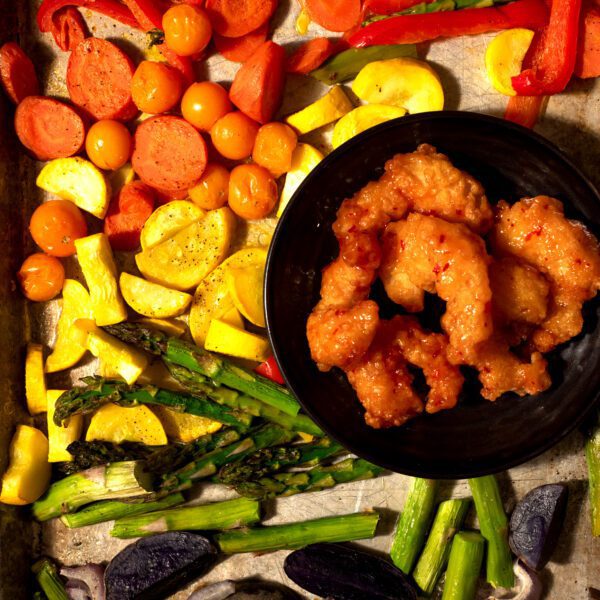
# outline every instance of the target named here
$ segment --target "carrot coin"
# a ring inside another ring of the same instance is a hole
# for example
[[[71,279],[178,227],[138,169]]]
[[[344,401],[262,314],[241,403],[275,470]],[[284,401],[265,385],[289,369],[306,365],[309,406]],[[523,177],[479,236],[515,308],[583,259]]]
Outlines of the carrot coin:
[[[322,37],[310,40],[301,45],[289,58],[287,62],[287,73],[307,74],[321,66],[335,51],[335,46],[333,42],[327,38]]]
[[[229,206],[237,215],[245,219],[258,219],[266,217],[273,209],[277,202],[277,184],[269,172],[261,166],[253,164],[245,164],[234,168],[230,175],[229,190]]]
[[[269,24],[265,23],[257,29],[241,37],[232,38],[230,37],[225,37],[215,33],[213,36],[213,41],[218,52],[227,59],[234,62],[244,62],[265,42],[268,36],[269,28]]]
[[[254,161],[268,170],[276,177],[288,172],[291,168],[292,162],[292,155],[297,144],[297,137],[295,132],[287,125],[283,123],[273,122],[262,126],[258,132],[255,143],[252,156]]]
[[[181,97],[183,85],[181,77],[178,71],[172,67],[164,63],[149,61],[142,61],[136,70],[132,80],[131,93],[135,105],[144,112],[152,114],[157,114],[169,111],[178,103]]]
[[[130,158],[132,141],[130,133],[123,123],[113,120],[102,120],[95,123],[88,132],[86,139],[86,151],[89,158],[99,169],[114,170],[121,168]]]
[[[303,0],[305,9],[311,20],[328,30],[334,32],[346,32],[359,23],[361,11],[361,4],[360,0]]]
[[[205,8],[214,30],[219,34],[226,37],[240,37],[257,29],[269,20],[277,8],[278,0],[207,0]]]
[[[0,78],[3,87],[10,99],[16,104],[20,103],[23,99],[29,96],[37,96],[40,92],[40,87],[33,63],[17,43],[9,42],[3,45],[0,49]]]
[[[243,160],[251,155],[259,128],[258,124],[242,112],[237,111],[229,113],[218,120],[211,129],[211,139],[215,148],[223,157],[235,160]]]
[[[189,195],[193,202],[201,208],[205,210],[211,210],[221,208],[227,203],[229,182],[230,175],[228,170],[223,166],[217,163],[208,163],[204,172],[198,184],[189,190]]]
[[[62,263],[56,258],[43,253],[35,253],[26,258],[21,267],[17,275],[23,293],[29,300],[38,302],[47,301],[58,295],[62,289],[65,277],[65,272]]]
[[[192,84],[186,91],[183,96],[181,104],[181,110],[184,118],[198,129],[205,131],[209,131],[216,121],[232,110],[232,106],[226,90],[219,84],[207,81]]]

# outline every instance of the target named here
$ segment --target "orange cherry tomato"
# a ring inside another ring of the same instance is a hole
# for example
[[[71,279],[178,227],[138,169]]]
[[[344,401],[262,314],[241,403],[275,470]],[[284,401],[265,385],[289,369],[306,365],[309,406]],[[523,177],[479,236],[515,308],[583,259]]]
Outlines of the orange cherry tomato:
[[[141,111],[152,114],[158,114],[171,110],[179,101],[182,94],[182,79],[178,72],[167,64],[150,61],[141,61],[133,76],[131,89],[133,101]]]
[[[205,12],[198,7],[186,4],[179,4],[168,9],[163,16],[162,23],[167,47],[179,56],[190,56],[204,50],[211,40],[212,32],[211,24]]]
[[[81,210],[71,202],[66,200],[53,200],[41,204],[33,213],[30,221],[29,228],[34,241],[45,252],[51,256],[64,257],[73,255],[76,251],[74,241],[87,235],[87,225]]]
[[[89,130],[86,139],[86,151],[89,158],[97,167],[107,170],[116,170],[123,166],[130,158],[132,141],[130,133],[126,126],[122,123],[114,120],[101,120],[93,124]]]
[[[26,258],[21,267],[17,275],[20,284],[24,295],[30,300],[38,302],[47,301],[59,294],[62,289],[65,277],[65,272],[62,263],[56,258],[43,253],[35,253]]]
[[[266,168],[276,177],[288,172],[291,168],[293,152],[297,144],[297,136],[290,126],[283,123],[273,122],[264,125],[259,129],[254,146],[252,158],[258,164]]]
[[[219,84],[208,81],[194,83],[187,89],[182,98],[181,109],[183,117],[196,128],[203,131],[209,131],[216,121],[231,111],[232,107],[227,91]]]
[[[210,131],[213,144],[217,151],[224,157],[234,160],[241,160],[250,156],[252,152],[257,134],[260,126],[253,120],[240,111],[236,111],[227,114],[219,119],[213,126]]]
[[[230,175],[228,170],[223,166],[217,163],[208,163],[200,180],[197,185],[189,190],[189,195],[193,202],[201,208],[205,210],[211,210],[221,208],[227,203],[228,197]]]
[[[229,206],[237,215],[245,219],[259,219],[267,216],[273,209],[277,203],[278,195],[277,185],[272,175],[264,168],[255,164],[245,164],[235,167],[230,175],[229,192]]]

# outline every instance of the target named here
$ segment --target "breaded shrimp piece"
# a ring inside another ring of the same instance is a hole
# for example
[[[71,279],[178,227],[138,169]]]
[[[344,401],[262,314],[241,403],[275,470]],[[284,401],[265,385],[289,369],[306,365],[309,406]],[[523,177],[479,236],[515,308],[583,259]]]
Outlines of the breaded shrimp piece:
[[[413,313],[423,310],[425,291],[436,294],[446,301],[446,312],[441,321],[442,327],[449,337],[455,363],[467,362],[479,343],[490,337],[493,329],[491,310],[491,292],[488,275],[489,258],[482,239],[462,224],[450,223],[439,218],[412,213],[405,221],[399,221],[388,225],[383,236],[383,254],[379,274],[389,297]]]
[[[369,270],[349,265],[339,256],[323,270],[321,286],[321,301],[318,306],[325,307],[349,307],[367,298],[376,274],[374,270]]]
[[[389,322],[381,321],[375,338],[367,353],[345,369],[349,381],[355,390],[359,399],[366,411],[365,422],[373,428],[384,428],[401,425],[423,411],[423,404],[418,395],[412,388],[412,377],[407,368],[406,362],[395,343],[393,328],[390,328]]]
[[[496,254],[517,257],[533,266],[546,276],[550,284],[550,300],[547,315],[532,334],[532,343],[540,352],[547,352],[581,332],[583,324],[581,310],[584,302],[594,297],[600,288],[600,253],[598,241],[581,223],[568,220],[564,215],[562,202],[544,195],[533,198],[523,199],[510,206],[505,201],[498,204],[495,224],[491,234],[491,244]]]

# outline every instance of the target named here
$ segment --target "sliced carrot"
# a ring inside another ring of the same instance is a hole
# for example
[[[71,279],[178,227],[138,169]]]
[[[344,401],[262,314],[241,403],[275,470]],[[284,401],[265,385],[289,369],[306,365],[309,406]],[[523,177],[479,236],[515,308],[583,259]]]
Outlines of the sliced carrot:
[[[238,71],[235,77],[230,90],[230,101],[249,117],[262,124],[271,121],[281,104],[285,81],[285,53],[282,47],[271,41],[267,41],[246,61]]]
[[[289,58],[287,62],[287,73],[307,74],[321,66],[335,51],[335,44],[327,38],[322,37],[315,38],[301,45]]]
[[[361,4],[360,0],[303,0],[304,7],[311,20],[328,30],[334,32],[344,32],[352,28],[358,24],[361,16]]]
[[[216,33],[213,34],[213,38],[217,51],[228,60],[235,62],[245,62],[266,40],[268,35],[269,27],[268,22],[255,30],[243,36],[234,38],[222,36]]]
[[[206,0],[205,8],[214,30],[221,36],[230,37],[241,37],[257,29],[267,23],[277,8],[278,0]]]
[[[581,78],[594,78],[600,76],[600,5],[594,5],[589,3],[584,5],[581,20],[581,27],[579,35],[577,56],[574,74]]]
[[[528,128],[534,127],[541,113],[545,97],[543,96],[511,96],[509,98],[504,117],[507,120],[518,124]]]
[[[39,81],[37,77],[33,63],[17,43],[13,42],[7,42],[0,49],[0,78],[5,91],[12,101],[16,104],[20,103],[25,97],[39,95],[40,91]]]
[[[80,12],[74,7],[70,6],[66,6],[53,14],[52,18],[53,26],[52,33],[57,46],[63,51],[71,51],[88,36],[87,27]]]

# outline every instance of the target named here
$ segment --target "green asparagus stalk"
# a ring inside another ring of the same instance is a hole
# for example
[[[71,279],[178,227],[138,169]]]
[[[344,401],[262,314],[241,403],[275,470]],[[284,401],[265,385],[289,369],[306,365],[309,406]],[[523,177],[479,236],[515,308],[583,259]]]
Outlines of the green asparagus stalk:
[[[452,538],[462,525],[470,504],[470,499],[451,499],[440,504],[424,549],[417,563],[413,573],[413,577],[419,588],[427,594],[431,594],[442,571],[446,564],[449,555]]]
[[[600,536],[600,421],[591,433],[585,444],[585,454],[588,468],[589,484],[589,492],[592,528],[592,536]]]
[[[96,501],[134,497],[147,495],[151,485],[151,476],[143,472],[143,463],[135,461],[113,463],[107,466],[91,468],[85,471],[68,476],[54,483],[44,495],[32,505],[33,515],[38,521],[44,521],[75,510],[82,506]]]
[[[376,512],[356,513],[348,515],[329,517],[307,521],[267,527],[246,529],[223,532],[214,537],[221,551],[226,554],[250,552],[265,552],[286,549],[297,549],[314,543],[327,542],[342,542],[370,538],[374,537],[379,517]]]
[[[125,502],[114,500],[93,503],[74,513],[69,513],[61,516],[61,520],[68,528],[77,528],[136,515],[144,514],[166,509],[183,503],[185,500],[182,494],[178,493],[165,497],[155,501],[139,501]]]
[[[250,425],[253,417],[239,411],[235,411],[226,406],[222,406],[206,397],[175,392],[158,388],[151,386],[129,385],[123,381],[109,380],[97,376],[81,378],[86,386],[77,386],[62,394],[57,401],[54,416],[54,423],[60,426],[69,417],[78,414],[88,414],[94,412],[101,406],[108,403],[115,403],[121,406],[131,407],[141,404],[161,405],[174,410],[208,418],[222,423],[226,425],[244,429]]]
[[[508,541],[508,521],[503,506],[497,481],[493,474],[479,478],[469,479],[469,485],[472,493],[479,522],[481,533],[487,542],[486,577],[488,582],[494,587],[513,588],[514,582],[513,563]]]
[[[170,337],[161,332],[132,323],[121,323],[105,327],[106,331],[125,342],[133,344],[186,368],[201,376],[201,382],[208,378],[219,384],[221,384],[252,396],[294,417],[300,409],[296,400],[286,388],[247,369],[242,368],[229,361],[181,339]]]
[[[485,547],[485,540],[478,532],[460,532],[455,535],[452,543],[443,591],[442,600],[472,600],[476,597],[477,583],[481,569]]]
[[[197,506],[172,509],[128,517],[117,520],[111,532],[111,536],[119,538],[130,538],[147,536],[162,532],[184,530],[217,531],[255,524],[260,521],[260,503],[246,498],[237,498],[233,500]]]
[[[256,417],[260,417],[293,431],[301,432],[320,437],[324,435],[322,430],[306,415],[300,414],[292,416],[279,410],[268,404],[244,394],[226,388],[210,386],[196,380],[197,374],[184,367],[175,364],[168,360],[163,360],[173,378],[192,393],[203,393],[216,402],[244,412]],[[220,393],[213,393],[216,389]]]
[[[243,496],[260,500],[282,496],[289,496],[305,492],[312,492],[330,488],[343,483],[374,478],[381,473],[382,469],[362,459],[349,458],[333,465],[325,467],[318,466],[308,471],[279,473],[274,475],[270,478],[264,477],[254,481],[241,482],[235,486],[236,492]]]
[[[409,493],[402,513],[397,524],[390,553],[393,563],[406,574],[410,574],[425,541],[426,535],[432,519],[438,485],[436,481],[432,480],[415,478]]]
[[[48,559],[45,558],[38,561],[33,565],[32,570],[35,575],[38,582],[48,600],[70,600],[65,587],[58,573],[55,565]]]

